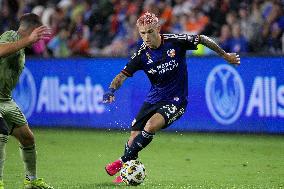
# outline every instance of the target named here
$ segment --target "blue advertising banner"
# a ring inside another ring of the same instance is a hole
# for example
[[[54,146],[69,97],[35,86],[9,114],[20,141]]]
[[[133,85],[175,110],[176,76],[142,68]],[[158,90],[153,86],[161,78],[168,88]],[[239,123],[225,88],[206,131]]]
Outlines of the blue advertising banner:
[[[113,104],[107,105],[102,103],[102,96],[112,80],[127,63],[127,59],[121,58],[98,58],[94,59],[27,59],[26,67],[13,94],[14,98],[28,119],[30,125],[53,127],[79,127],[115,129],[127,129],[138,111],[150,87],[150,83],[143,72],[137,72],[133,77],[126,80],[124,84],[116,93],[116,99]],[[179,131],[230,132],[261,133],[284,133],[284,62],[283,57],[241,57],[241,66],[237,67],[229,65],[222,59],[218,57],[189,57],[188,62],[189,84],[189,101],[187,110],[183,117],[172,125],[168,130]]]

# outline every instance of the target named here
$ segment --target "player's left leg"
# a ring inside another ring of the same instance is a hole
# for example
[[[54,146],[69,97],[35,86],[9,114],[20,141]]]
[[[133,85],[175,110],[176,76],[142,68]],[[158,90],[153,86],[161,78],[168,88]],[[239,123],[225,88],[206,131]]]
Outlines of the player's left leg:
[[[126,154],[133,141],[136,136],[140,134],[149,118],[153,115],[153,111],[155,111],[155,107],[152,106],[152,104],[146,103],[144,103],[139,112],[135,118],[132,123],[131,130],[132,130],[129,138],[124,147],[124,154]],[[106,165],[105,169],[107,173],[111,176],[112,176],[119,172],[122,167],[123,163],[121,160],[122,159],[119,159],[115,161]],[[133,159],[135,159],[138,157],[138,153],[134,155],[133,154]]]
[[[138,155],[139,152],[148,145],[152,141],[154,134],[165,126],[165,121],[164,117],[160,114],[159,113],[155,113],[146,123],[143,131],[142,132],[138,131],[132,131],[128,142],[128,146],[124,154],[120,159],[116,161],[113,163],[117,163],[117,167],[123,166],[122,165],[122,164],[130,160],[137,159]],[[113,182],[116,183],[121,183],[123,179],[119,176],[118,175]]]
[[[111,176],[115,175],[118,171],[119,172],[123,165],[123,163],[121,159],[119,159],[109,164],[105,167],[106,172]],[[129,149],[129,145],[130,147],[135,137],[141,133],[140,131],[131,131],[131,133],[129,139],[126,143],[124,147],[124,154],[126,154]],[[116,178],[114,182],[116,183],[120,183],[121,182],[120,180],[122,179],[118,178],[118,181]],[[133,155],[133,159],[137,159],[138,158],[138,154],[134,154],[136,155]]]
[[[138,152],[139,152],[149,144],[152,140],[156,132],[162,129],[165,125],[165,120],[163,116],[159,113],[155,113],[147,122],[145,126],[143,131],[138,134],[133,140],[131,145],[129,145],[129,147],[125,154],[121,157],[122,162],[126,162],[130,160],[135,159],[135,157],[137,157]]]

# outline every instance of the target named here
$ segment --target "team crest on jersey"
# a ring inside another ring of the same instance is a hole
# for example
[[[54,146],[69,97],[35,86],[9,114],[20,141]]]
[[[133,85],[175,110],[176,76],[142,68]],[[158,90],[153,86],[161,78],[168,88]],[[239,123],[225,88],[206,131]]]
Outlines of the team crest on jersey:
[[[152,61],[151,56],[147,51],[146,54],[148,60],[147,64],[149,64],[153,63],[153,59]]]
[[[167,51],[167,55],[172,58],[174,57],[176,53],[175,54],[175,49],[171,49]]]

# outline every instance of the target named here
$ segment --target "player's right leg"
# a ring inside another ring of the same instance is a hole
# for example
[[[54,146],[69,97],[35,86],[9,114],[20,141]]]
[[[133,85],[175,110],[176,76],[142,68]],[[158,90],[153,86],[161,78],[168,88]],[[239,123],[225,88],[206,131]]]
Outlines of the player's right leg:
[[[109,164],[105,167],[106,172],[111,176],[115,175],[117,173],[121,170],[122,167],[124,162],[129,161],[125,159],[121,159],[127,154],[129,155],[126,156],[130,159],[136,159],[138,158],[138,151],[136,151],[137,153],[133,153],[129,154],[129,150],[132,146],[134,139],[139,135],[140,135],[144,128],[148,120],[152,117],[154,113],[157,108],[151,104],[147,103],[144,103],[136,117],[133,121],[132,123],[130,136],[128,140],[125,145],[124,154],[121,158]]]
[[[132,130],[129,138],[125,145],[124,156],[129,150],[129,149],[132,145],[133,141],[141,132],[145,126],[145,125],[150,118],[153,114],[153,113],[156,109],[152,104],[146,103],[144,103],[136,117],[132,123],[132,125],[131,130]],[[106,172],[111,176],[115,175],[117,173],[121,170],[124,161],[121,158],[109,164],[105,167]],[[137,159],[138,157],[138,153],[132,153],[131,155],[131,159]]]
[[[8,140],[8,128],[6,123],[0,112],[0,189],[4,189],[3,174],[4,165],[5,157],[5,150],[6,144]]]
[[[158,114],[154,114],[147,122],[143,131],[142,132],[138,131],[132,131],[131,134],[130,138],[127,144],[128,146],[126,148],[124,155],[118,160],[110,164],[106,167],[107,172],[112,176],[119,172],[125,162],[139,158],[138,157],[138,152],[140,151],[147,146],[151,142],[156,131],[157,131],[164,127],[165,121],[162,115]],[[112,182],[117,183],[121,183],[123,179],[119,176]]]
[[[111,176],[115,175],[116,173],[120,171],[123,165],[123,163],[121,159],[119,159],[109,164],[105,167],[106,172]],[[125,147],[124,154],[126,154],[134,139],[140,132],[141,131],[131,131],[131,134],[129,140],[126,142]],[[133,159],[137,159],[138,155],[137,153],[134,158],[133,156]]]

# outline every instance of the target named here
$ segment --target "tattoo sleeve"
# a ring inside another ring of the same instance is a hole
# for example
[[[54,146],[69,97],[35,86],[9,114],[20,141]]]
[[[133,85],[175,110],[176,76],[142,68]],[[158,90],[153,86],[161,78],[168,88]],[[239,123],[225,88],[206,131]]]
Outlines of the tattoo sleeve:
[[[110,85],[110,89],[111,88],[117,89],[116,90],[120,88],[120,87],[127,78],[127,76],[122,73],[119,73],[113,80]]]
[[[218,55],[222,56],[226,54],[226,52],[215,42],[210,38],[204,35],[200,35],[200,44],[201,44],[209,48],[217,53]]]

